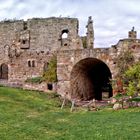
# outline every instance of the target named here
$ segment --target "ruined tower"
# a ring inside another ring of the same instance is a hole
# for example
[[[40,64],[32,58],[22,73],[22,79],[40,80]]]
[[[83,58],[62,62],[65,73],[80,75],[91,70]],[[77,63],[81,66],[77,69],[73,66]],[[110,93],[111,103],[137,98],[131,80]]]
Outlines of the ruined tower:
[[[87,29],[87,42],[86,45],[87,43],[87,48],[91,48],[90,49],[94,48],[94,36],[93,23],[93,22],[91,15],[88,19],[88,22],[86,27]]]

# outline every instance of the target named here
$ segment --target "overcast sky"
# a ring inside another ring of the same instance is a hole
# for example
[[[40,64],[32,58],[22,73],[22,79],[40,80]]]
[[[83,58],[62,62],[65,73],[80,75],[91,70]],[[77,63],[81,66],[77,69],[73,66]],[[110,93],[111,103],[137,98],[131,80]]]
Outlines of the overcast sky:
[[[95,47],[109,47],[114,44],[116,44],[119,39],[123,38],[127,38],[127,33],[129,29],[130,31],[132,27],[135,26],[135,30],[139,31],[138,32],[138,37],[140,33],[140,0],[0,0],[0,20],[17,18],[16,19],[26,19],[34,17],[53,17],[51,16],[60,17],[58,16],[67,17],[75,17],[79,19],[80,26],[79,27],[80,29],[79,34],[81,35],[85,35],[86,29],[85,27],[87,23],[88,16],[92,16],[93,18],[94,23],[95,39]]]

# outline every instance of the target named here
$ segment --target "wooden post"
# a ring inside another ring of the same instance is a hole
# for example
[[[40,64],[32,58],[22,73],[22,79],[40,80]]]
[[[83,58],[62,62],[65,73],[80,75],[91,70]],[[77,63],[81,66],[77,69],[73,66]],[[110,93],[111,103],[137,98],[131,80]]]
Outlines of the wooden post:
[[[94,108],[96,108],[96,100],[94,99],[92,100]]]
[[[64,97],[63,103],[62,101],[61,109],[63,109],[64,106],[66,101],[66,94]]]
[[[72,103],[70,112],[71,111],[72,112],[74,107],[75,101],[73,100],[70,102]]]

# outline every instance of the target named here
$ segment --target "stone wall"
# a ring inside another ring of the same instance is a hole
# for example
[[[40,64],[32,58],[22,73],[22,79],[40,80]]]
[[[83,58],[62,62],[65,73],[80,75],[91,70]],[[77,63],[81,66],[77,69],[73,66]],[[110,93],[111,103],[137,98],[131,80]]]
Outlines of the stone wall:
[[[94,48],[94,35],[93,22],[91,17],[89,17],[87,26],[87,35],[84,37],[80,37],[78,34],[79,27],[79,23],[77,18],[57,18],[53,17],[51,18],[37,18],[29,19],[26,21],[21,20],[17,21],[4,21],[0,22],[0,74],[2,73],[2,66],[8,67],[8,84],[13,83],[17,84],[22,85],[27,78],[42,76],[45,64],[49,63],[49,62],[53,54],[57,55],[57,76],[58,80],[57,87],[57,92],[62,95],[66,94],[71,92],[71,84],[70,86],[71,78],[71,74],[75,66],[82,60],[89,58],[93,58],[93,60],[96,60],[108,69],[112,74],[112,78],[115,78],[118,73],[116,64],[117,58],[120,53],[125,50],[131,50],[135,58],[138,62],[140,59],[140,39],[135,38],[137,33],[134,29],[129,32],[129,36],[125,39],[121,39],[118,43],[110,48],[99,48],[101,49]],[[46,85],[25,85],[26,88],[46,90]],[[90,66],[90,62],[88,62],[89,64],[85,66]],[[0,80],[2,76],[0,75]],[[86,77],[84,74],[84,78]],[[86,79],[87,81],[90,79]]]
[[[49,90],[46,82],[41,82],[43,83],[37,84],[33,83],[35,84],[31,83],[24,83],[23,87],[22,85],[23,89],[34,90],[46,92],[56,92],[57,90],[57,86],[55,82],[52,86],[53,86],[53,89],[51,90]]]
[[[42,76],[45,64],[50,61],[50,60],[52,56],[51,54],[41,53],[42,52],[38,53],[34,52],[35,53],[31,52],[23,52],[17,57],[15,57],[11,59],[9,66],[9,82],[13,82],[18,81],[23,82],[28,78],[37,77]]]
[[[8,51],[10,47],[13,43],[14,39],[15,41],[16,36],[16,32],[17,30],[21,30],[23,27],[23,22],[22,20],[20,21],[10,21],[0,22],[0,64],[3,63],[7,62],[8,60]]]
[[[76,50],[62,51],[57,54],[57,66],[58,84],[58,90],[57,90],[59,94],[64,95],[66,93],[70,93],[70,83],[71,73],[74,66],[81,60],[88,58],[95,58],[102,61],[103,62],[109,67],[113,77],[115,76],[117,72],[116,69],[116,63],[114,63],[116,60],[116,56],[117,58],[116,52],[113,52],[112,49],[107,48],[103,48],[101,49],[86,49]]]
[[[71,44],[76,43],[74,42],[78,37],[78,19],[74,18],[47,18],[45,19],[31,19],[27,21],[28,28],[30,31],[30,42],[31,50],[37,50],[37,51],[41,50],[46,50],[50,51],[53,50],[62,49],[60,48],[64,46],[61,46],[62,37],[62,33],[66,31],[68,32],[68,38]]]
[[[37,18],[29,19],[26,21],[21,20],[17,21],[4,21],[0,22],[0,67],[3,63],[4,64],[8,65],[8,78],[9,82],[21,82],[25,81],[28,77],[33,77],[42,76],[44,64],[48,62],[53,54],[57,51],[59,50],[63,50],[76,49],[83,47],[82,46],[81,40],[78,34],[78,19],[74,18],[57,18],[53,17],[51,18]],[[63,38],[63,34],[67,34],[67,38]],[[35,65],[33,66],[28,66],[30,65]]]

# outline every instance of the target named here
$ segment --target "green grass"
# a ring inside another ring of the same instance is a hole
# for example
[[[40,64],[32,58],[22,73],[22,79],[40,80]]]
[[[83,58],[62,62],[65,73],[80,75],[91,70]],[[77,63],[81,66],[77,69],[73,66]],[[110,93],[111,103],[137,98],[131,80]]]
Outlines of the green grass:
[[[15,89],[4,87],[0,87],[0,140],[140,140],[140,108],[135,108],[124,110],[115,111],[111,110],[103,110],[96,112],[89,112],[84,109],[79,110],[74,112],[70,112],[69,106],[62,110],[60,108],[61,103],[55,95],[51,94],[47,94],[40,92],[30,91],[26,91],[19,89]]]

